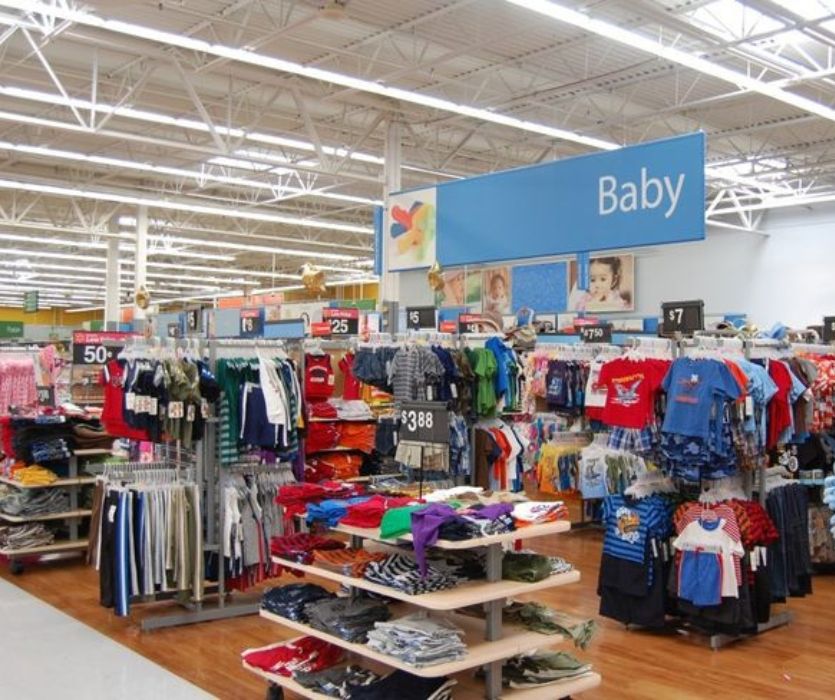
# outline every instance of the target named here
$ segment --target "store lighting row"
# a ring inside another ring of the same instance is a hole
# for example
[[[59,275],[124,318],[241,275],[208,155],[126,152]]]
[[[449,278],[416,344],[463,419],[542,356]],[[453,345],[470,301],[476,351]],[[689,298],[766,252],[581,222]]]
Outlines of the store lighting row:
[[[50,184],[34,181],[13,180],[4,178],[0,180],[0,189],[34,192],[58,196],[111,202],[201,214],[271,223],[285,224],[311,228],[344,232],[349,233],[374,234],[373,228],[339,222],[300,218],[243,208],[220,207],[193,203],[177,200],[172,200],[126,194],[118,192],[89,189]]]

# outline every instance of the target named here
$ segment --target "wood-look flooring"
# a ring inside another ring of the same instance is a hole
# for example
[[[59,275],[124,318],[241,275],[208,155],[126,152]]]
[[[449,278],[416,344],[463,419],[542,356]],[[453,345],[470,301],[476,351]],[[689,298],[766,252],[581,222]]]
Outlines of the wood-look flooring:
[[[813,596],[791,600],[789,605],[795,616],[793,624],[715,651],[678,636],[625,630],[623,626],[598,617],[600,631],[588,651],[574,653],[592,662],[603,677],[603,685],[582,695],[583,700],[614,699],[657,700],[695,700],[705,698],[821,700],[835,698],[835,576],[816,576]],[[265,684],[240,668],[240,651],[294,635],[278,626],[254,616],[141,633],[135,620],[148,613],[148,606],[134,607],[133,619],[120,619],[98,605],[98,574],[75,561],[28,567],[22,576],[10,576],[6,568],[0,569],[0,576],[224,700],[264,698]],[[579,584],[535,594],[531,598],[580,615],[596,617],[598,601],[595,590],[602,538],[598,531],[584,530],[530,543],[534,547],[565,557],[577,565],[584,577]],[[6,653],[14,653],[14,635],[26,633],[22,630],[4,630]],[[61,671],[50,667],[50,674]]]

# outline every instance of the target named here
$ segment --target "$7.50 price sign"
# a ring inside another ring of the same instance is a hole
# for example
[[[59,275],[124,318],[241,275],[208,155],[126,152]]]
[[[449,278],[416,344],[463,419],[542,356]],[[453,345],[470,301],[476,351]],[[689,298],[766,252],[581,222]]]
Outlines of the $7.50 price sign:
[[[442,402],[403,402],[400,411],[400,419],[399,440],[405,440],[438,444],[449,444],[449,415],[446,403]]]

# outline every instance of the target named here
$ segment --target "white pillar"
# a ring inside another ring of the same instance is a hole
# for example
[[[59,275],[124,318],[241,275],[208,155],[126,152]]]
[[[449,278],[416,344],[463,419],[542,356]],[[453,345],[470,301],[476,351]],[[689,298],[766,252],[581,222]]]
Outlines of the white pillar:
[[[114,216],[109,223],[108,230],[111,235],[107,240],[105,292],[104,330],[117,330],[120,320],[120,289],[121,275],[120,277],[118,226],[117,217]]]
[[[136,224],[136,236],[134,278],[134,293],[138,292],[142,286],[146,286],[147,244],[148,219],[147,206],[141,204],[137,207]],[[143,330],[145,325],[146,311],[134,303],[134,326],[136,330]]]
[[[402,160],[401,137],[401,124],[393,120],[388,122],[384,154],[384,185],[383,200],[385,204],[385,211],[388,211],[389,194],[401,190],[401,170]],[[383,215],[383,229],[382,272],[380,286],[380,301],[397,301],[399,297],[399,285],[397,281],[397,274],[388,272],[387,267],[388,244],[389,238],[385,229],[387,222],[387,216]]]

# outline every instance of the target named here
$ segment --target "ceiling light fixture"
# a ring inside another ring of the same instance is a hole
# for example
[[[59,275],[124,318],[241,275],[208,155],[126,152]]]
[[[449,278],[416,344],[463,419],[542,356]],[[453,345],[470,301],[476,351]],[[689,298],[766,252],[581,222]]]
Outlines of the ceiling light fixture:
[[[312,66],[308,66],[244,49],[214,43],[193,37],[157,29],[134,23],[104,18],[84,10],[33,0],[0,0],[0,5],[29,13],[58,18],[82,25],[130,36],[268,69],[300,76],[427,107],[530,132],[606,150],[618,148],[618,144],[563,129],[544,125],[485,109],[456,103],[445,99],[406,90]]]
[[[588,32],[686,67],[706,75],[720,79],[743,89],[760,94],[831,121],[835,121],[835,111],[821,103],[787,91],[726,67],[695,54],[670,46],[664,46],[654,39],[595,18],[573,9],[562,6],[546,0],[505,0],[510,3],[538,13]]]
[[[3,178],[0,182],[0,188],[6,189],[32,192],[100,201],[105,201],[179,211],[185,211],[216,216],[301,226],[303,227],[373,235],[373,228],[339,222],[305,219],[247,209],[236,209],[189,203],[177,200],[169,200],[131,195],[114,192],[84,189],[37,182],[12,180]]]

